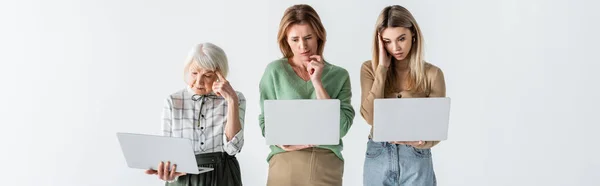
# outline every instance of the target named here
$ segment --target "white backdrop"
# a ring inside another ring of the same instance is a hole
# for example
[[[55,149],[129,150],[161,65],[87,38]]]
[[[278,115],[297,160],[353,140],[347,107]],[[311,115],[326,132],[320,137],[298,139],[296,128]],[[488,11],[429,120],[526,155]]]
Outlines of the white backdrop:
[[[600,32],[598,3],[593,1],[562,1],[524,0],[491,1],[471,0],[439,1],[250,1],[180,1],[114,0],[92,1],[60,0],[56,1],[4,0],[0,2],[0,101],[2,133],[0,137],[3,185],[163,185],[156,178],[126,167],[115,133],[121,131],[158,134],[163,98],[185,86],[182,77],[183,59],[194,43],[210,41],[220,46],[227,52],[231,66],[230,80],[236,90],[243,92],[248,97],[245,130],[246,143],[239,157],[245,185],[264,185],[267,177],[267,149],[258,127],[258,83],[266,64],[280,56],[276,40],[278,24],[285,8],[298,3],[309,3],[318,11],[328,32],[328,40],[324,55],[327,60],[350,71],[354,95],[352,102],[357,112],[353,127],[344,139],[346,145],[343,153],[346,158],[344,185],[362,185],[362,169],[368,127],[359,114],[360,99],[359,72],[361,63],[370,58],[373,27],[379,12],[386,6],[394,3],[403,5],[412,11],[422,28],[426,41],[426,59],[444,70],[447,84],[447,95],[453,99],[449,139],[434,148],[434,163],[439,185],[599,185],[600,163],[598,106],[600,98],[597,52]]]

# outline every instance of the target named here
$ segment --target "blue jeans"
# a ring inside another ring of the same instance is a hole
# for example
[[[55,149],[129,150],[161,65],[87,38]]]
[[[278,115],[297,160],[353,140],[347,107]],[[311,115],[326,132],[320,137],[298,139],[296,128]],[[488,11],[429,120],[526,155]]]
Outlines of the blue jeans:
[[[366,156],[364,165],[363,180],[363,185],[366,186],[425,186],[436,186],[436,179],[433,166],[430,149],[418,149],[411,146],[393,144],[386,142],[375,142],[369,139],[367,146]]]

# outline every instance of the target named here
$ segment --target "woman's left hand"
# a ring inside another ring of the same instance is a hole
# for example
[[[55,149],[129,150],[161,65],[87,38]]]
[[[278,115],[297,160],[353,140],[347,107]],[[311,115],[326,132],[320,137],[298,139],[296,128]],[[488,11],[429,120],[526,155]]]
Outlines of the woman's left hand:
[[[389,143],[398,144],[409,145],[415,147],[421,146],[425,144],[425,142],[423,141],[394,141]]]
[[[307,66],[307,70],[309,74],[310,78],[313,83],[313,84],[320,83],[321,83],[321,78],[324,66],[324,62],[322,61],[322,57],[318,55],[314,55],[310,56],[310,60],[311,59]]]
[[[224,97],[227,101],[237,101],[238,99],[237,95],[235,91],[229,83],[223,76],[220,71],[215,71],[216,75],[218,76],[218,80],[213,83],[213,85],[212,89],[217,94],[215,95]]]

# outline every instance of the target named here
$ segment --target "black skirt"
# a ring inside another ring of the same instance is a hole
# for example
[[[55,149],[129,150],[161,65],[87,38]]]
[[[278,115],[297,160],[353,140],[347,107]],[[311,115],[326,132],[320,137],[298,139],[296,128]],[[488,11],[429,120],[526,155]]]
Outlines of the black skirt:
[[[196,160],[199,167],[205,167],[214,168],[214,170],[205,173],[197,174],[190,174],[179,177],[176,182],[170,183],[166,182],[166,186],[242,186],[241,173],[239,163],[235,156],[231,156],[224,152],[217,152],[215,153],[200,154],[196,155]]]

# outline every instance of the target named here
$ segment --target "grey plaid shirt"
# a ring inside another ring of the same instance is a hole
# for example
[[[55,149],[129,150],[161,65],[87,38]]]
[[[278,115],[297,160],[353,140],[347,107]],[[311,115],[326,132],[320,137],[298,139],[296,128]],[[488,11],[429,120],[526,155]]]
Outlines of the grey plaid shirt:
[[[164,136],[184,138],[190,139],[193,145],[195,154],[215,152],[226,152],[230,155],[234,155],[241,151],[244,142],[243,131],[246,102],[245,98],[242,93],[236,92],[239,99],[239,116],[242,129],[228,142],[224,131],[227,121],[227,102],[223,97],[217,96],[213,93],[203,96],[195,95],[189,87],[172,94],[166,99],[162,117],[162,131]]]

